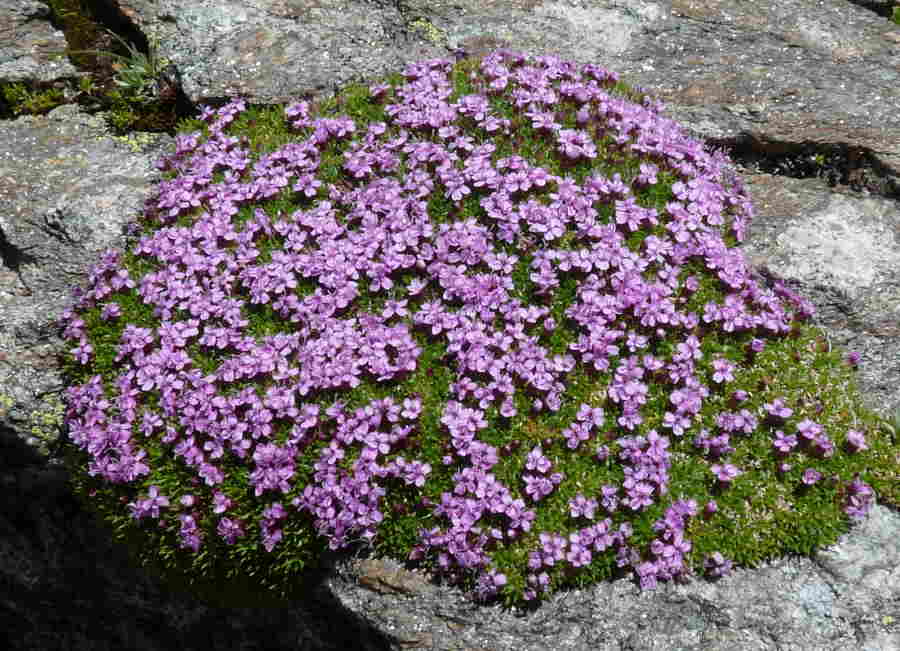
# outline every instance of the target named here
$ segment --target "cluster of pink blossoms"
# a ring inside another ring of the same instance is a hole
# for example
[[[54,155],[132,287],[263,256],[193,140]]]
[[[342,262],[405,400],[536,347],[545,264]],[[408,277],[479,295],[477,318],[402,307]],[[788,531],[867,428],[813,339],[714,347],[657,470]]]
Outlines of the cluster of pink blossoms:
[[[754,279],[741,254],[723,242],[723,229],[742,241],[752,209],[738,182],[723,187],[724,158],[706,152],[648,102],[638,106],[606,92],[618,77],[598,67],[498,50],[482,60],[482,91],[450,101],[452,61],[439,59],[406,67],[406,84],[394,89],[398,102],[384,106],[390,123],[371,123],[362,134],[350,118],[313,118],[305,101],[288,106],[285,118],[304,137],[258,159],[226,129],[246,107],[240,99],[202,114],[210,136],[182,135],[161,168],[175,173],[148,203],[146,219],[159,223],[132,251],[155,264],[142,278],[132,278],[115,251],[105,254],[64,319],[74,358],[90,366],[99,342],[91,339],[83,313],[101,305],[100,319],[115,324],[123,312],[115,297],[128,292],[153,310],[155,325],[126,324],[116,345],[115,395],[107,395],[99,375],[68,391],[67,422],[72,440],[92,456],[88,473],[125,485],[151,475],[144,444],[164,445],[198,477],[180,498],[163,495],[155,484],[129,505],[135,519],[177,520],[183,547],[198,552],[209,534],[230,544],[256,532],[269,552],[281,541],[283,523],[297,511],[309,515],[334,549],[377,535],[391,486],[424,487],[435,468],[402,454],[423,408],[415,398],[376,401],[349,414],[339,401],[320,415],[317,392],[355,388],[364,377],[387,383],[417,369],[422,351],[413,332],[445,341],[457,373],[441,418],[451,444],[440,462],[453,470],[454,490],[442,494],[411,558],[431,557],[448,574],[477,571],[477,595],[490,598],[508,581],[489,553],[532,529],[537,505],[567,480],[538,445],[526,454],[520,485],[504,485],[493,472],[501,451],[477,438],[492,405],[504,419],[516,416],[516,387],[532,392],[534,412],[559,410],[566,397],[566,376],[579,364],[612,374],[606,410],[584,404],[563,434],[568,450],[578,451],[604,427],[640,430],[651,379],[672,386],[662,428],[679,438],[692,429],[711,390],[734,380],[735,362],[716,357],[708,374],[694,329],[701,325],[727,333],[756,332],[749,355],[811,313],[811,306],[783,286],[765,290]],[[669,436],[654,430],[616,440],[626,479],[570,501],[571,532],[542,532],[528,557],[526,599],[550,589],[549,569],[566,562],[577,569],[613,547],[620,567],[632,567],[644,588],[682,573],[690,544],[684,537],[685,521],[698,513],[694,501],[676,500],[655,528],[659,535],[644,553],[628,544],[630,524],[614,527],[611,515],[645,510],[668,492]],[[634,181],[594,174],[580,183],[533,165],[518,155],[498,158],[493,138],[509,135],[511,120],[496,115],[490,99],[505,95],[568,164],[597,159],[597,135],[608,135],[607,148],[643,158]],[[564,311],[579,335],[566,354],[552,356],[529,329],[557,330],[549,310],[513,299],[512,273],[521,256],[499,251],[495,243],[537,243],[528,274],[538,295],[551,296],[568,274],[583,275],[575,300]],[[760,424],[747,409],[719,414],[715,436],[703,429],[693,441],[705,456],[726,459],[731,436],[747,435]],[[223,460],[243,459],[253,496],[267,502],[257,522],[235,518],[235,501],[224,494]],[[678,280],[688,261],[701,259],[727,290],[723,303],[708,302],[699,313],[679,309],[699,286],[696,276]],[[435,226],[427,211],[427,199],[438,191],[456,205],[476,194],[484,216]],[[834,450],[817,423],[803,421],[792,436],[779,431],[772,445],[785,456],[799,443],[825,457]],[[356,185],[346,190],[316,179],[324,149],[351,139],[343,168]],[[244,206],[266,201],[287,190],[315,204],[275,218],[258,207],[239,225],[234,218]],[[400,272],[414,272],[404,300],[387,300],[383,311],[345,317],[359,296],[393,293]],[[641,205],[635,192],[656,183],[663,167],[678,176],[663,214]],[[248,332],[249,306],[268,306],[284,320],[286,332],[257,338]],[[857,480],[848,493],[848,513],[865,513],[872,491]],[[668,359],[649,353],[651,337],[685,333]],[[295,487],[298,459],[313,449],[314,483]],[[213,372],[203,372],[187,351],[195,348],[224,360]],[[726,462],[710,467],[722,483],[734,481],[742,471]],[[763,417],[784,423],[792,411],[776,399]],[[625,243],[629,234],[663,225],[634,251]],[[575,128],[562,128],[561,104],[577,104]],[[712,575],[726,573],[731,562],[714,553],[706,562]],[[847,435],[850,452],[866,449],[861,433]],[[296,291],[301,278],[317,279],[311,295]],[[277,239],[283,247],[264,258],[259,247]],[[557,246],[565,233],[577,234],[578,247]],[[598,218],[601,204],[613,207],[612,220]],[[821,478],[811,468],[803,477],[809,485]],[[379,99],[390,87],[381,84],[370,90]],[[230,390],[249,380],[261,389]],[[599,463],[610,456],[606,446],[596,451]],[[189,227],[175,225],[186,214],[193,214]],[[289,433],[283,441],[273,436],[286,425]],[[546,191],[546,204],[528,193]],[[325,431],[329,443],[315,447]]]

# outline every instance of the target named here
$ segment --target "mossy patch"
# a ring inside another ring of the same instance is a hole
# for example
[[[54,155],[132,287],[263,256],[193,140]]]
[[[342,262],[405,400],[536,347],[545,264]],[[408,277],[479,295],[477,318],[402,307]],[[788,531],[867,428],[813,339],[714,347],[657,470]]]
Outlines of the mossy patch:
[[[622,566],[651,561],[658,527],[680,500],[694,500],[701,510],[713,500],[719,509],[690,518],[686,528],[685,573],[703,574],[708,557],[716,553],[747,567],[790,552],[806,554],[835,542],[851,523],[845,510],[849,484],[856,478],[870,485],[882,503],[900,504],[900,461],[896,438],[863,402],[844,354],[831,348],[824,333],[795,312],[788,332],[763,337],[764,328],[721,330],[699,316],[732,298],[728,285],[696,255],[674,267],[655,261],[644,269],[645,279],[677,274],[677,309],[699,315],[695,322],[668,329],[647,324],[628,312],[608,368],[581,363],[565,375],[565,388],[554,410],[545,391],[518,375],[508,407],[482,393],[491,373],[489,366],[462,377],[454,366],[468,345],[412,323],[411,314],[444,300],[448,319],[471,315],[465,297],[432,279],[417,295],[409,290],[420,271],[410,266],[386,275],[359,273],[359,297],[338,312],[343,324],[356,317],[375,329],[371,316],[393,311],[419,352],[414,367],[383,381],[376,372],[360,374],[359,382],[306,392],[294,386],[298,403],[323,414],[340,399],[345,416],[391,399],[394,405],[422,404],[403,432],[379,454],[384,466],[414,459],[431,469],[421,487],[387,474],[378,485],[387,491],[374,538],[354,529],[342,553],[367,552],[418,562],[469,589],[482,589],[486,571],[506,603],[519,603],[532,587],[531,556],[550,531],[566,542],[585,528],[590,517],[572,515],[573,499],[599,496],[606,486],[623,486],[629,472],[619,460],[631,446],[662,434],[668,442],[667,494],[657,493],[648,508],[600,508],[618,530],[632,529],[625,559],[608,550],[584,564],[546,564],[544,594],[622,576]],[[130,482],[110,483],[87,471],[93,457],[73,444],[66,452],[77,491],[144,565],[222,604],[301,597],[305,580],[330,552],[321,517],[299,508],[283,521],[273,552],[264,548],[266,509],[299,501],[307,487],[322,484],[315,473],[337,438],[334,423],[320,419],[294,460],[292,487],[255,496],[248,463],[227,452],[220,463],[225,478],[215,489],[234,504],[227,517],[251,524],[248,535],[228,544],[220,533],[222,514],[209,512],[215,493],[170,446],[133,428],[134,441],[147,453],[148,474]],[[315,175],[323,184],[308,193],[288,186],[261,201],[238,202],[227,220],[213,224],[208,218],[220,196],[210,193],[191,208],[148,212],[136,224],[135,239],[170,234],[218,230],[205,246],[225,256],[203,282],[256,265],[275,265],[286,249],[309,256],[317,251],[314,238],[300,248],[291,221],[305,219],[309,233],[330,230],[328,220],[310,217],[325,206],[341,205],[334,227],[345,228],[348,241],[325,252],[320,264],[339,260],[377,219],[375,210],[361,207],[362,197],[342,205],[340,193],[366,186],[347,167],[369,125],[385,124],[384,140],[403,137],[388,108],[406,92],[403,75],[391,75],[383,87],[352,85],[336,97],[309,104],[310,115],[323,119],[351,118],[357,130],[348,137],[323,138]],[[436,181],[423,206],[435,229],[468,226],[469,245],[489,231],[493,257],[472,260],[466,283],[508,263],[508,295],[526,306],[548,310],[520,327],[559,364],[584,333],[570,311],[588,277],[576,269],[558,270],[558,285],[548,293],[539,263],[550,247],[560,254],[574,253],[585,238],[571,223],[548,246],[536,230],[499,238],[500,225],[486,214],[489,189],[472,184],[468,194],[452,199],[450,186]],[[622,147],[630,140],[612,132],[612,120],[587,121],[599,150],[595,159],[565,158],[508,95],[488,92],[476,60],[463,60],[450,69],[451,101],[485,92],[491,113],[511,126],[488,132],[467,116],[459,120],[474,147],[493,142],[492,163],[517,157],[575,185],[619,173],[643,214],[676,212],[674,184],[685,181],[679,165],[657,156],[658,182],[641,185],[642,160]],[[433,507],[453,497],[467,464],[454,454],[445,406],[471,381],[466,407],[481,410],[476,440],[497,452],[491,475],[535,513],[531,525],[509,534],[511,516],[485,513],[468,544],[490,534],[488,565],[447,573],[447,556],[422,548],[422,533],[448,527],[447,518]],[[89,361],[63,360],[71,386],[83,386],[96,375],[108,401],[118,400],[123,362],[117,359],[127,326],[159,329],[161,314],[132,288],[80,306],[82,352],[90,345]],[[230,103],[218,115],[236,114],[227,130],[231,163],[211,168],[211,183],[250,182],[249,166],[278,167],[276,151],[313,138],[313,126],[288,127],[283,106],[237,109]],[[629,359],[643,353],[668,361],[687,354],[698,360],[692,372],[708,392],[683,435],[674,435],[670,419],[678,371],[644,361],[646,380],[640,423],[629,425],[616,392]],[[299,335],[304,323],[285,319],[260,293],[277,291],[247,279],[233,288],[246,336],[259,345],[278,333]],[[621,234],[621,260],[640,255],[669,235],[664,219],[631,230],[626,208],[597,200],[597,226]],[[813,442],[782,459],[773,444],[777,433],[798,434],[801,423],[817,423],[834,449],[819,455]],[[542,498],[531,498],[522,469],[536,448],[563,478]],[[197,371],[212,378],[237,352],[194,341],[184,348]],[[284,381],[253,375],[222,383],[222,400],[261,398]],[[166,267],[161,260],[130,250],[115,264],[140,286]],[[163,409],[160,390],[139,393],[144,417],[155,414],[173,438],[182,426],[177,413]],[[152,495],[151,486],[169,499],[169,515],[136,521],[125,506]],[[197,143],[184,146],[181,162],[208,141],[216,114],[210,110],[203,119],[186,120],[180,129]],[[571,447],[571,427],[585,407],[604,410],[603,420],[580,446]],[[645,94],[609,77],[602,85],[608,104],[622,98],[649,108]],[[288,296],[301,303],[322,289],[316,274],[295,273]],[[333,472],[347,476],[366,459],[367,444],[343,447]],[[263,437],[287,445],[301,416],[272,418]],[[721,237],[726,247],[736,247],[740,201],[722,209]],[[696,439],[730,430],[732,451],[719,457],[702,451]],[[583,125],[576,100],[563,99],[554,118],[567,131]],[[563,184],[555,181],[531,190],[532,210],[555,203]],[[200,318],[207,336],[224,321],[193,314],[184,303],[171,309],[170,321]],[[183,545],[186,516],[197,522],[206,542],[197,554]],[[423,144],[437,138],[437,128],[413,128],[409,144]],[[393,179],[411,178],[416,166],[405,156],[393,167]],[[791,408],[791,417],[767,419],[764,412],[779,399]],[[69,422],[86,429],[92,402],[69,413]],[[717,466],[728,462],[742,472],[734,481],[716,480]],[[736,178],[724,172],[718,181],[724,191],[742,195]],[[494,314],[471,328],[502,327],[505,314]],[[190,175],[172,158],[165,182]],[[864,433],[866,449],[855,452],[851,431]],[[200,427],[197,438],[215,450],[214,435]],[[265,415],[250,407],[239,415],[258,423]],[[227,256],[239,252],[250,257],[230,268]],[[723,371],[714,362],[733,368],[733,379],[716,379]],[[122,418],[125,407],[109,409],[109,419]],[[113,301],[122,316],[103,316]],[[699,342],[694,353],[684,353],[692,336]],[[390,345],[402,349],[402,338],[394,333]],[[319,123],[322,134],[341,125]],[[772,299],[770,287],[753,289]],[[741,410],[758,420],[752,428]]]

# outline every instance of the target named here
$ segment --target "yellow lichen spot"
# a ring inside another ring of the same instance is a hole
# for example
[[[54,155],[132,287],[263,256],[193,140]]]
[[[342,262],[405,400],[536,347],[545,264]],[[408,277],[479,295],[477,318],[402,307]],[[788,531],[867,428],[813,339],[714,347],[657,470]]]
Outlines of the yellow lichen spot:
[[[4,415],[9,408],[12,407],[15,401],[10,395],[0,393],[0,416]]]
[[[429,41],[437,45],[441,45],[445,43],[447,39],[446,32],[436,26],[426,19],[422,18],[417,18],[410,23],[410,28],[417,32]]]
[[[146,147],[155,143],[158,138],[156,134],[141,132],[138,132],[121,136],[112,136],[112,138],[128,146],[133,152],[138,153]]]
[[[65,406],[60,398],[56,396],[50,396],[45,401],[45,408],[31,413],[28,443],[38,448],[41,453],[45,454],[49,453],[49,447],[58,437],[60,427],[64,421]]]

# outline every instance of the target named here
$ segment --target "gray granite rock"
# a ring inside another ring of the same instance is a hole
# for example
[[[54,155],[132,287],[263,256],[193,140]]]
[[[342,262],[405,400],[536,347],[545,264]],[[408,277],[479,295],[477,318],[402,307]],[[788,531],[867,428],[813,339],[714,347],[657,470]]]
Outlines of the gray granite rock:
[[[26,80],[48,82],[76,75],[76,70],[66,58],[59,59],[53,55],[66,48],[66,41],[63,33],[54,27],[50,21],[51,11],[47,4],[34,0],[0,0],[0,16],[4,17],[0,30],[0,80],[14,82]]]
[[[445,649],[493,649],[499,651],[553,649],[580,650],[752,650],[789,649],[797,651],[859,649],[895,650],[900,647],[900,630],[896,627],[900,609],[900,548],[897,537],[900,515],[879,505],[859,527],[813,559],[787,558],[750,570],[741,569],[717,581],[692,581],[686,584],[668,584],[643,595],[632,581],[622,579],[587,590],[562,593],[529,615],[506,612],[499,607],[475,609],[465,603],[450,589],[433,586],[420,578],[416,582],[394,564],[357,562],[354,576],[364,577],[356,586],[344,579],[330,583],[345,605],[355,612],[362,612],[395,638],[398,648]]]
[[[715,581],[693,580],[642,594],[627,580],[560,595],[529,614],[473,605],[463,594],[385,559],[339,560],[304,601],[281,610],[218,610],[171,592],[134,568],[73,500],[53,452],[61,424],[61,380],[53,355],[64,346],[52,324],[68,302],[68,285],[82,281],[97,251],[123,242],[123,231],[158,177],[152,162],[173,143],[167,135],[122,141],[108,134],[100,121],[69,105],[42,117],[0,121],[0,555],[0,626],[21,649],[661,649],[900,650],[900,514],[881,505],[835,545],[809,558],[787,558]],[[238,92],[261,103],[321,92],[459,49],[478,54],[499,46],[599,63],[664,100],[669,114],[702,140],[731,152],[754,201],[755,215],[745,249],[755,265],[790,281],[814,303],[831,342],[861,352],[860,381],[869,405],[885,415],[900,407],[900,126],[900,29],[872,11],[844,0],[676,0],[668,1],[410,0],[395,2],[276,0],[121,0],[110,3],[143,33],[160,37],[161,54],[176,64],[189,99],[200,104]],[[64,47],[43,3],[0,0],[0,81],[65,79],[76,74],[67,63],[52,60],[45,51]]]

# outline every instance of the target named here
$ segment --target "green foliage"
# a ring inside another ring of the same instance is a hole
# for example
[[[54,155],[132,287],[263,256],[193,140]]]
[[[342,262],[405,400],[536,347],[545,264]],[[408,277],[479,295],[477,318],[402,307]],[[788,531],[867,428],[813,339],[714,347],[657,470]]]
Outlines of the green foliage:
[[[285,527],[283,544],[270,554],[263,549],[257,537],[252,536],[230,547],[222,541],[212,539],[201,554],[193,554],[180,548],[172,530],[148,525],[136,526],[129,516],[123,515],[123,502],[121,493],[81,472],[72,476],[73,490],[100,528],[125,549],[133,562],[153,575],[164,578],[168,589],[200,598],[211,606],[225,608],[276,607],[303,596],[314,581],[321,562],[328,557],[327,545],[311,536],[309,522],[295,522]],[[85,468],[89,456],[71,444],[66,444],[64,460],[69,468]]]
[[[97,3],[91,3],[86,0],[47,0],[51,10],[54,22],[62,29],[66,36],[67,43],[75,50],[82,50],[95,44],[101,33],[101,30],[95,18],[93,6]],[[98,63],[96,54],[88,51],[81,53],[73,54],[71,59],[73,64],[79,67],[96,68]]]
[[[158,39],[154,36],[149,43],[149,50],[146,54],[114,32],[107,30],[108,34],[129,53],[124,55],[115,52],[86,49],[82,50],[69,49],[65,53],[71,57],[88,54],[114,59],[112,66],[114,73],[113,82],[115,87],[107,90],[104,100],[108,108],[107,119],[113,130],[120,134],[135,130],[147,131],[154,130],[157,123],[166,123],[170,121],[171,108],[164,106],[165,102],[160,102],[156,90],[165,68],[169,65],[169,61],[158,54]],[[82,92],[89,94],[94,89],[91,83],[87,88],[82,87]]]
[[[63,90],[53,87],[44,89],[30,88],[25,83],[16,83],[0,83],[0,92],[9,111],[15,116],[26,114],[40,115],[48,112],[65,102]]]
[[[157,50],[159,40],[155,37],[151,39],[148,53],[143,53],[116,33],[109,31],[107,32],[128,51],[128,55],[121,55],[114,52],[104,52],[96,50],[67,50],[68,55],[91,54],[116,58],[117,63],[113,64],[115,71],[115,84],[123,89],[131,97],[136,101],[148,102],[154,98],[153,88],[160,77],[164,68],[170,64],[168,60],[159,56]]]
[[[168,62],[158,54],[158,39],[150,37],[146,54],[122,37],[102,27],[101,6],[87,0],[49,0],[53,25],[63,31],[68,45],[67,49],[51,54],[50,58],[67,57],[80,73],[77,82],[66,80],[57,82],[50,88],[35,84],[0,84],[0,119],[26,114],[43,114],[62,104],[77,103],[90,112],[103,111],[110,129],[119,135],[134,131],[172,132],[179,118],[178,111],[184,111],[172,95],[162,97],[157,91],[157,83]]]
[[[732,391],[745,390],[750,398],[740,406],[756,413],[765,403],[781,397],[794,409],[793,421],[808,418],[823,424],[839,449],[849,429],[865,430],[869,451],[853,455],[838,453],[826,460],[803,459],[781,477],[773,472],[772,428],[764,427],[742,439],[734,462],[745,472],[730,490],[720,490],[712,479],[708,461],[697,454],[692,435],[671,439],[670,498],[630,517],[638,548],[654,538],[652,526],[674,499],[694,498],[700,506],[715,498],[720,510],[714,518],[693,518],[688,533],[694,546],[688,561],[699,574],[705,554],[717,551],[748,567],[790,552],[805,554],[833,543],[850,526],[835,495],[835,486],[856,476],[872,486],[882,502],[900,504],[900,457],[890,429],[863,403],[851,368],[828,345],[824,333],[813,325],[803,325],[787,338],[772,340],[755,358],[746,353],[752,333],[713,334],[699,326],[706,366],[718,355],[741,363],[733,381],[704,401],[699,423],[690,430],[715,429],[715,416],[731,406]],[[268,598],[285,600],[302,593],[303,581],[328,551],[308,520],[292,519],[274,555],[262,551],[256,530],[243,542],[230,547],[220,542],[204,554],[193,555],[179,548],[174,528],[135,524],[123,505],[156,484],[174,503],[187,492],[204,493],[205,487],[190,483],[193,476],[168,450],[150,439],[141,439],[149,454],[151,474],[133,485],[105,485],[84,473],[88,457],[77,449],[68,451],[78,491],[142,564],[178,585],[221,603]],[[543,444],[549,459],[568,476],[559,489],[539,503],[532,531],[494,553],[494,566],[510,579],[504,598],[512,604],[524,586],[523,561],[542,531],[572,532],[567,502],[578,492],[593,496],[604,483],[621,483],[624,474],[614,455],[603,464],[567,449],[561,430],[572,421],[580,403],[602,406],[613,374],[575,367],[560,411],[535,414],[529,409],[532,397],[520,386],[515,395],[517,414],[507,420],[490,406],[479,439],[496,446],[519,445],[492,470],[499,480],[516,487],[524,456],[534,445]],[[454,378],[443,341],[415,331],[414,336],[422,351],[416,371],[391,386],[369,379],[347,392],[327,391],[303,398],[325,409],[340,397],[348,410],[391,395],[396,402],[419,394],[423,403],[420,425],[410,445],[416,458],[432,465],[432,474],[421,491],[393,486],[379,537],[370,551],[405,560],[421,529],[441,525],[420,507],[423,498],[437,502],[453,485],[453,468],[442,464],[448,438],[439,420]],[[125,323],[154,328],[160,321],[132,293],[115,296],[124,314],[118,321],[102,321],[99,306],[83,315],[96,358],[89,366],[67,363],[70,383],[81,384],[98,372],[111,396],[116,373],[115,348]],[[597,165],[562,169],[528,119],[503,100],[492,101],[494,111],[511,120],[515,141],[502,142],[497,157],[515,152],[555,174],[583,177],[593,171],[618,170],[627,183],[637,174],[637,162],[598,157]],[[512,295],[548,306],[560,327],[550,334],[537,323],[527,330],[554,354],[564,351],[577,334],[563,312],[574,297],[575,285],[564,283],[550,302],[537,294],[528,273],[529,254],[523,254],[514,272]],[[242,113],[228,132],[248,139],[254,161],[299,137],[284,124],[283,107],[253,107]],[[364,85],[352,85],[336,97],[313,103],[314,116],[348,115],[356,122],[358,136],[370,122],[385,121],[384,102],[375,102]],[[556,571],[552,576],[552,588],[578,587],[616,576],[619,570],[610,555],[598,555],[582,572]],[[427,207],[436,224],[473,218],[489,226],[475,199],[456,207],[436,188]],[[726,295],[720,282],[695,261],[686,264],[681,280],[696,274],[701,285],[687,300],[688,308],[700,312],[707,301],[721,302]],[[265,506],[254,500],[245,473],[235,461],[224,491],[242,505],[240,516],[256,522]],[[319,177],[324,183],[351,184],[342,164],[350,142],[331,142],[322,153]],[[245,221],[258,206],[273,218],[313,205],[309,198],[286,193],[261,205],[242,209],[235,222]],[[347,317],[379,310],[389,298],[402,299],[406,278],[401,274],[388,294],[363,291]],[[256,337],[291,329],[271,310],[243,308]],[[641,206],[662,211],[671,197],[672,175],[661,169],[659,185],[637,195]],[[325,442],[319,440],[298,458],[296,488],[281,498],[285,504],[300,493]],[[661,426],[668,395],[658,387],[652,387],[645,410],[645,429]],[[467,79],[476,62],[458,64],[454,97],[477,91]],[[222,356],[197,348],[189,351],[198,368],[207,373],[219,365]],[[815,465],[828,478],[806,490],[797,489],[806,463]],[[126,266],[136,280],[151,271],[151,263],[127,253]],[[652,342],[651,353],[667,357],[677,341],[667,336]],[[433,286],[408,302],[411,313],[427,301],[442,299]],[[276,237],[259,239],[263,257],[280,247]],[[180,128],[207,135],[204,123],[186,119]],[[313,293],[315,283],[298,277],[298,297]],[[610,420],[606,444],[624,434]],[[619,83],[616,90],[632,99],[643,96]],[[144,219],[138,224],[145,235],[155,227]],[[643,237],[629,238],[628,246],[637,251]],[[498,249],[513,253],[514,247],[495,242]],[[572,249],[575,232],[562,239]],[[183,226],[191,222],[193,213],[178,219]],[[396,74],[387,80],[395,86],[401,79]],[[261,394],[270,384],[253,387]],[[284,423],[277,436],[287,436]],[[207,542],[219,538],[210,531]],[[349,453],[345,468],[355,460]]]

